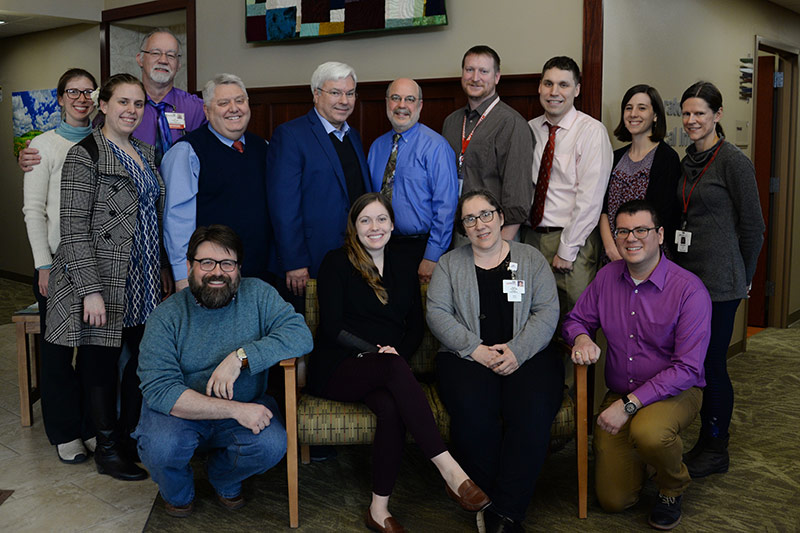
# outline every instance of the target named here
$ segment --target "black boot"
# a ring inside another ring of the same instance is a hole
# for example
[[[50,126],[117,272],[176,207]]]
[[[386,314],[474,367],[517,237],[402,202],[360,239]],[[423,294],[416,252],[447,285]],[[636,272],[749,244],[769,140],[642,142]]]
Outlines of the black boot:
[[[91,404],[90,408],[96,431],[97,443],[94,456],[98,473],[108,475],[120,480],[133,481],[146,479],[149,474],[134,463],[122,456],[119,452],[115,428],[116,424],[116,396],[114,387],[93,387],[91,391]]]
[[[692,449],[687,452],[683,455],[683,462],[687,464],[701,454],[705,448],[706,434],[702,429],[695,444]]]
[[[692,478],[701,478],[716,473],[724,473],[728,471],[729,467],[729,460],[728,447],[729,437],[712,437],[705,437],[702,451],[690,459],[684,461]]]

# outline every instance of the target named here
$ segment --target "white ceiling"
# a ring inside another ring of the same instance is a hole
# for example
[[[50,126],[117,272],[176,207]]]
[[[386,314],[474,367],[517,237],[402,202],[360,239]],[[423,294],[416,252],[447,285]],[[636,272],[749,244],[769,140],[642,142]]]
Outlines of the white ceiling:
[[[777,4],[795,12],[800,13],[800,0],[769,0],[773,3]]]
[[[86,22],[93,23],[97,22],[77,19],[37,15],[19,14],[21,13],[0,10],[0,20],[5,21],[5,24],[0,24],[0,39],[23,34],[36,32],[58,28]]]

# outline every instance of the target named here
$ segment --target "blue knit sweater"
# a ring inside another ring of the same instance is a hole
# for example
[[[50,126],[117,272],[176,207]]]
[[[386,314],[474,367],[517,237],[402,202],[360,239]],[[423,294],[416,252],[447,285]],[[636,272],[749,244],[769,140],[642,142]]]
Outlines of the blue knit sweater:
[[[190,388],[205,395],[207,381],[217,366],[227,355],[241,347],[248,355],[249,369],[243,370],[234,385],[234,401],[251,402],[266,392],[268,369],[282,360],[307,354],[312,348],[312,337],[301,315],[295,313],[290,305],[284,301],[272,287],[259,279],[243,278],[236,296],[232,302],[220,309],[207,309],[198,304],[189,288],[177,293],[158,306],[148,319],[140,348],[138,373],[144,398],[150,408],[168,415],[181,393]]]

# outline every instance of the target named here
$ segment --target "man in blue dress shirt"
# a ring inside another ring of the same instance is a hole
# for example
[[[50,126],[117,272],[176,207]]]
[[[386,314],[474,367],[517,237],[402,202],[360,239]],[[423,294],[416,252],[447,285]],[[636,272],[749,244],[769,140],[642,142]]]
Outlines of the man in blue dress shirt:
[[[380,191],[391,200],[395,216],[395,228],[392,240],[394,246],[403,246],[419,260],[418,275],[421,283],[429,282],[437,261],[450,245],[458,196],[458,184],[454,153],[446,139],[418,121],[423,104],[421,88],[413,79],[401,78],[390,83],[386,93],[387,115],[393,129],[375,140],[370,148],[368,158],[373,190]]]

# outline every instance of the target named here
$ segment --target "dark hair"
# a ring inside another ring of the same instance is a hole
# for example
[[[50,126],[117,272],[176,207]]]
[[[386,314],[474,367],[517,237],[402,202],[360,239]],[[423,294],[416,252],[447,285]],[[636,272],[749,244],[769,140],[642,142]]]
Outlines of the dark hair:
[[[580,70],[576,62],[572,58],[565,56],[558,56],[548,59],[542,68],[541,74],[543,75],[548,69],[556,68],[560,70],[571,71],[573,75],[576,85],[581,84],[581,75]]]
[[[388,303],[388,293],[382,284],[380,275],[371,257],[358,238],[356,226],[356,221],[363,210],[372,203],[377,202],[387,209],[391,222],[394,223],[394,213],[390,201],[380,193],[372,192],[360,196],[352,205],[348,216],[344,246],[348,259],[375,293],[379,300],[384,305]]]
[[[461,67],[464,68],[466,58],[470,55],[487,55],[493,58],[494,64],[494,68],[495,72],[500,72],[500,58],[498,54],[495,50],[490,47],[486,45],[476,45],[467,50],[462,58],[462,62]]]
[[[628,103],[636,94],[643,93],[647,94],[650,100],[655,114],[654,121],[649,139],[654,142],[660,141],[665,137],[666,131],[666,115],[663,101],[658,92],[655,88],[646,84],[641,84],[630,87],[623,97],[621,104],[620,121],[613,133],[617,139],[623,142],[630,142],[633,138],[624,123],[624,116],[625,108]]]
[[[458,201],[454,223],[454,230],[462,236],[467,234],[462,222],[463,214],[462,212],[463,206],[466,201],[479,196],[484,198],[491,206],[497,210],[498,216],[504,216],[504,211],[499,201],[490,191],[483,189],[477,189],[463,194]]]
[[[638,212],[645,211],[650,213],[654,224],[656,228],[662,227],[655,206],[649,201],[641,199],[636,199],[623,203],[618,209],[615,218],[615,227],[616,225],[616,221],[619,215],[625,213],[623,214],[633,215]]]
[[[97,89],[97,82],[93,75],[84,69],[78,68],[71,68],[63,73],[58,82],[57,89],[57,95],[60,97],[64,95],[67,83],[73,79],[81,77],[84,77],[90,80],[94,89]]]
[[[146,98],[146,92],[143,84],[139,79],[132,75],[127,73],[120,73],[112,76],[107,80],[103,84],[99,92],[99,101],[109,102],[117,86],[127,84],[131,84],[140,87]]]
[[[234,253],[238,264],[242,263],[244,256],[244,250],[242,241],[236,232],[231,228],[227,226],[219,224],[213,224],[213,225],[197,227],[190,239],[187,251],[187,258],[194,261],[198,246],[205,242],[211,242],[223,248],[227,251]]]
[[[712,111],[716,114],[722,107],[722,95],[718,88],[712,83],[704,81],[698,81],[683,92],[680,102],[681,107],[686,100],[690,98],[699,98],[705,101]],[[717,136],[724,137],[724,132],[721,124],[717,121],[715,129]]]

